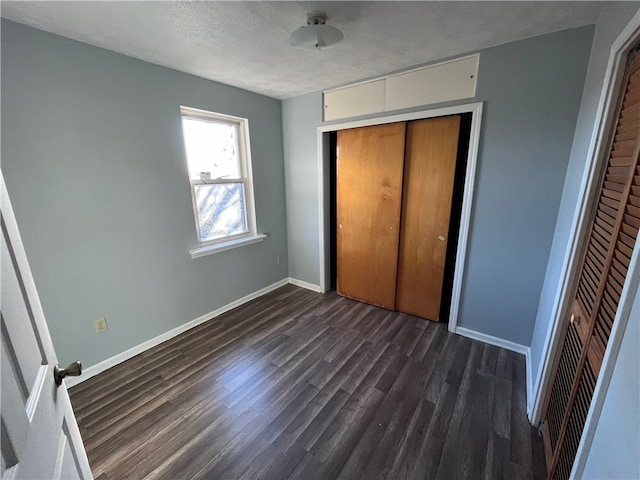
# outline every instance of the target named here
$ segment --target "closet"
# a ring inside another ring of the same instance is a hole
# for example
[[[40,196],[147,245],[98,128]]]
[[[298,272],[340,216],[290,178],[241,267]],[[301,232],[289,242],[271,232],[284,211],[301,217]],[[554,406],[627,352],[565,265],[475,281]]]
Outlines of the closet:
[[[460,115],[342,130],[337,133],[336,213],[337,261],[337,291],[341,295],[392,310],[398,310],[435,321],[439,318],[443,286],[461,120]]]
[[[586,243],[570,312],[563,325],[563,339],[545,410],[543,433],[549,479],[569,479],[615,318],[640,225],[640,55],[637,51],[630,55],[621,92],[621,99],[606,166],[596,190],[596,205],[586,235]]]

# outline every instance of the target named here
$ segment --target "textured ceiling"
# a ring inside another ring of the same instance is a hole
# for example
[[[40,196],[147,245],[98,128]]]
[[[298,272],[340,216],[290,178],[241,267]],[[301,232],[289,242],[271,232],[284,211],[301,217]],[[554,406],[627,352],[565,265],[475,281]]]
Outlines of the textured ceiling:
[[[380,75],[436,60],[532,36],[594,23],[602,5],[598,2],[249,2],[190,1],[140,2],[75,1],[71,2],[1,2],[1,13],[3,17],[47,31],[153,63],[281,99]],[[332,48],[321,51],[302,51],[290,46],[288,40],[289,34],[305,23],[307,12],[326,11],[329,24],[337,27],[344,33],[345,41]]]

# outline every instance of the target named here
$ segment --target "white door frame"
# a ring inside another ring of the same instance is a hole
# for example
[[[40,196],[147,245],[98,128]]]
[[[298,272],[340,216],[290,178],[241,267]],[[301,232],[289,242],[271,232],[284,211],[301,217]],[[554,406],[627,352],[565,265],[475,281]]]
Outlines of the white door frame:
[[[353,128],[466,113],[472,113],[472,118],[461,215],[451,303],[448,326],[449,331],[456,332],[467,248],[477,162],[483,106],[482,102],[418,111],[408,113],[384,116],[321,126],[317,128],[317,144],[318,148],[317,157],[319,202],[318,206],[319,214],[319,254],[320,288],[322,292],[326,292],[330,285],[330,266],[329,183],[329,164],[330,160],[329,141],[329,132]]]
[[[584,250],[587,230],[598,192],[593,189],[594,183],[599,181],[611,142],[610,138],[614,125],[619,90],[622,83],[628,54],[632,46],[640,40],[640,12],[637,12],[623,31],[612,45],[589,148],[587,161],[580,186],[580,193],[574,214],[569,242],[563,259],[562,274],[552,310],[552,320],[549,325],[543,349],[542,362],[534,387],[531,423],[535,425],[543,421],[545,399],[551,386],[553,372],[560,347],[562,319],[568,314],[572,301],[571,294],[579,273],[581,257],[577,256]],[[640,242],[636,243],[612,330],[573,467],[571,478],[581,478],[586,462],[626,327],[635,293],[640,281]]]

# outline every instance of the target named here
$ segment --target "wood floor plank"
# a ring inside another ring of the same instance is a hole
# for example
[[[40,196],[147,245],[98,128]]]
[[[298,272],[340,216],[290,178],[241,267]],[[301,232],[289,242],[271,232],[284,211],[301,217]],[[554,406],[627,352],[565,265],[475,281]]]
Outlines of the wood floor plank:
[[[350,454],[384,397],[379,391],[374,388],[353,394],[329,426],[324,431],[309,451],[321,462],[322,466],[314,475],[315,479],[335,478],[342,469]]]
[[[303,459],[298,465],[294,471],[291,475],[290,480],[307,480],[313,477],[314,473],[319,470],[321,464],[311,453],[307,453]]]
[[[380,407],[363,433],[357,441],[356,445],[351,452],[347,461],[340,473],[338,478],[347,480],[355,478],[363,478],[363,474],[371,458],[375,452],[386,430],[402,399],[401,395],[393,391],[391,394],[386,396]]]
[[[263,480],[280,480],[284,478],[291,478],[294,472],[300,463],[308,453],[305,449],[296,444],[294,444],[284,453],[274,458],[274,460],[264,474],[258,474],[255,478]]]
[[[526,421],[525,359],[520,355],[449,333],[446,326],[339,297],[335,293],[319,294],[288,285],[195,327],[69,390],[95,478],[103,479],[306,479],[424,479],[479,478],[539,479],[545,476],[544,453],[539,435]]]
[[[459,393],[442,455],[441,462],[436,479],[448,480],[452,478],[467,479],[475,479],[484,471],[488,439],[491,432],[491,414],[493,410],[492,406],[494,399],[494,382],[486,380],[483,376],[479,374],[476,367],[480,364],[482,347],[476,343],[472,347],[461,384]],[[473,391],[475,396],[462,395],[466,391]]]
[[[256,457],[269,448],[277,437],[282,433],[289,424],[306,406],[319,391],[309,383],[303,384],[299,394],[289,402],[286,406],[259,434],[255,439],[246,446],[228,454],[224,460],[219,462],[206,472],[205,476],[212,478],[240,478],[245,472],[251,468]],[[289,394],[285,401],[289,400]]]
[[[527,418],[526,405],[526,375],[525,366],[513,352],[509,352],[512,360],[512,390],[510,432],[510,461],[528,471],[532,471],[532,460],[531,429],[527,422],[523,421]]]
[[[442,329],[436,324],[433,324],[433,322],[429,322],[428,323],[430,324],[424,327],[424,331],[410,354],[411,357],[419,361],[424,360],[427,352],[431,347],[431,344],[436,336],[436,334],[441,333]]]
[[[224,406],[211,408],[205,402],[200,408],[184,413],[183,417],[151,436],[146,438],[143,445],[138,444],[126,457],[117,459],[114,463],[103,467],[108,475],[113,478],[130,478],[135,471],[135,477],[142,478],[149,476],[154,476],[154,472],[162,473],[171,471],[166,464],[171,465],[173,460],[195,457],[203,449],[194,447],[203,444],[202,440],[206,439],[207,445],[214,438],[229,434],[231,427],[241,421],[224,414]],[[179,425],[187,422],[197,427],[198,432],[194,437],[193,432],[179,428]],[[190,466],[198,465],[194,460]],[[182,467],[177,470],[182,471]]]
[[[337,390],[327,403],[323,407],[301,433],[297,441],[301,445],[309,452],[312,447],[325,430],[333,421],[337,415],[349,398],[347,393],[341,390]]]
[[[381,377],[375,385],[376,388],[385,393],[389,392],[389,391],[407,362],[408,361],[408,357],[407,356],[395,354],[390,355],[390,360]],[[392,352],[392,349],[387,350]]]
[[[401,478],[418,478],[421,470],[416,469],[416,464],[420,454],[420,450],[425,438],[428,426],[434,411],[434,405],[425,399],[421,398],[415,410],[407,428],[403,434],[401,442],[397,445],[393,455],[390,456],[388,462],[390,466],[384,469],[386,473],[386,478],[390,480]]]
[[[512,396],[511,388],[512,386],[510,382],[500,378],[495,378],[495,400],[493,404],[492,424],[492,428],[494,432],[503,438],[508,440],[511,436],[510,432],[511,428],[511,409],[503,407],[510,404]]]
[[[417,397],[405,398],[401,400],[399,405],[384,432],[377,449],[370,459],[363,473],[362,478],[374,478],[378,476],[382,478],[386,477],[395,455],[398,451],[403,439],[403,433],[407,431],[409,423],[419,401]]]

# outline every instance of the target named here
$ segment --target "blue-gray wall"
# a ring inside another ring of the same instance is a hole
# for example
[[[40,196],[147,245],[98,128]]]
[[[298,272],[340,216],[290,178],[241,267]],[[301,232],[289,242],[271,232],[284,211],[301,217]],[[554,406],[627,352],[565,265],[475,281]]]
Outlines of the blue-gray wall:
[[[318,213],[318,191],[317,136],[316,128],[322,117],[322,92],[316,92],[283,101],[282,106],[283,131],[285,135],[284,147],[286,192],[287,196],[287,224],[288,264],[290,277],[320,286],[319,260],[320,256],[318,241],[320,237]]]
[[[585,27],[532,38],[481,51],[476,98],[456,103],[485,102],[469,241],[458,325],[527,346],[530,342],[555,225],[582,91],[594,27]],[[321,124],[322,95],[318,92],[283,101],[283,116],[290,276],[314,284],[319,284],[318,188],[316,127]]]
[[[280,101],[167,69],[4,20],[2,24],[2,168],[47,320],[61,363],[81,359],[87,367],[287,277],[287,266],[277,264],[277,255],[286,256],[286,229],[281,114]],[[192,260],[188,250],[197,246],[195,226],[181,134],[179,105],[183,105],[249,118],[258,230],[270,235],[264,242]],[[107,319],[109,330],[102,334],[94,333],[93,320],[103,316]]]
[[[547,341],[547,335],[552,321],[556,296],[561,284],[564,259],[572,234],[572,227],[580,193],[579,189],[587,163],[589,147],[596,127],[597,109],[603,86],[606,69],[612,45],[634,14],[638,14],[638,4],[634,2],[622,3],[616,2],[605,6],[597,21],[585,84],[568,167],[564,182],[563,191],[551,249],[547,264],[540,302],[531,343],[531,366],[534,382],[534,393],[538,388],[545,345]]]

